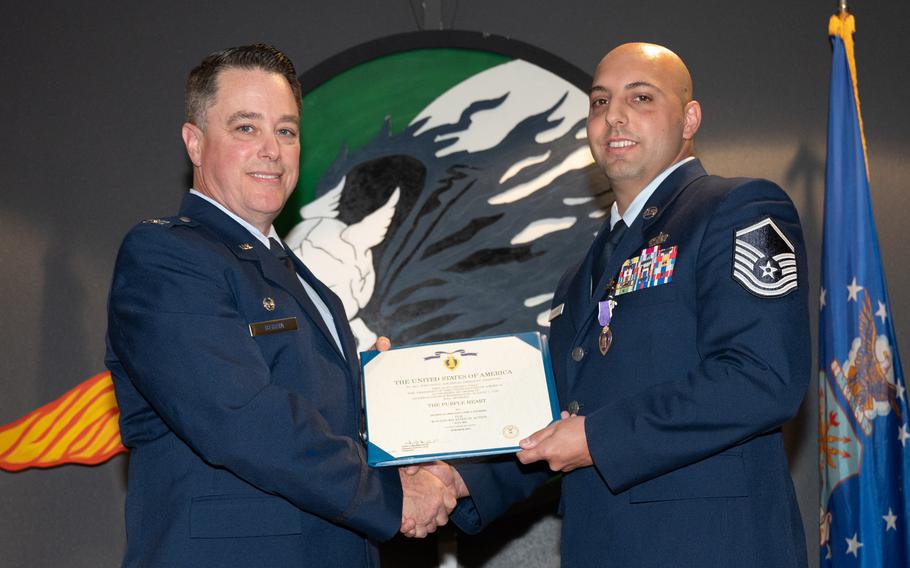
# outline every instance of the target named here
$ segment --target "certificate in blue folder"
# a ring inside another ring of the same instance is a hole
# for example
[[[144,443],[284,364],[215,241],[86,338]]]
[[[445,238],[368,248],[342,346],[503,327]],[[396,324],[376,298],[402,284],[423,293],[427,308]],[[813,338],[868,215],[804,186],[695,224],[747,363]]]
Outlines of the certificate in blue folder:
[[[546,338],[535,332],[431,343],[361,353],[367,431],[368,461],[371,466],[386,466],[515,452],[519,450],[518,441],[544,427],[559,417],[559,410]]]

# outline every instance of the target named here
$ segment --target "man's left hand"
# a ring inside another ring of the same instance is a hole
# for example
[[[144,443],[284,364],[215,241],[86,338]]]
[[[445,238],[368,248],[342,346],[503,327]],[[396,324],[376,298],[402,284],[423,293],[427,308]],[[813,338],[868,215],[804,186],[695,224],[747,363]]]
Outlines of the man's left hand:
[[[578,468],[590,466],[593,462],[588,447],[584,425],[584,416],[571,415],[564,410],[561,414],[561,419],[538,431],[520,442],[521,450],[516,455],[523,464],[527,464],[543,460],[547,461],[551,470],[556,471],[568,472]]]

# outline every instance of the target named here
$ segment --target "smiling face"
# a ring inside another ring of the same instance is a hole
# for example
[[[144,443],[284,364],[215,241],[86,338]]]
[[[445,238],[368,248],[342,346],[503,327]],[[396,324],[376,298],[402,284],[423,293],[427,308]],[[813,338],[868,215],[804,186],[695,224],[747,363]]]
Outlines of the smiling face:
[[[219,73],[214,101],[206,110],[204,128],[188,123],[183,124],[182,135],[190,158],[194,166],[194,188],[212,198],[266,234],[273,220],[280,212],[295,186],[298,178],[300,145],[298,136],[299,124],[298,106],[286,78],[277,73],[239,68],[229,68]]]
[[[611,51],[598,65],[590,95],[590,104],[587,125],[588,138],[593,156],[613,186],[621,212],[647,184],[666,168],[694,152],[693,138],[700,124],[701,113],[699,104],[691,99],[691,80],[683,62],[666,48],[650,44],[625,44]]]

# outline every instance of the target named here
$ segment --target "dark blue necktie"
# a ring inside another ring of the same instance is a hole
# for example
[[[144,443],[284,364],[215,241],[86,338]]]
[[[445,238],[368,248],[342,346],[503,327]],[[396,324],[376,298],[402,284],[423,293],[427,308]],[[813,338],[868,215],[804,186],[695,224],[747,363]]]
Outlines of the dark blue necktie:
[[[270,251],[287,269],[297,280],[297,274],[293,262],[282,245],[275,238],[269,237]]]
[[[612,255],[626,230],[627,226],[621,218],[611,229],[600,250],[595,253],[592,265],[592,282],[597,284],[606,268],[607,263]]]

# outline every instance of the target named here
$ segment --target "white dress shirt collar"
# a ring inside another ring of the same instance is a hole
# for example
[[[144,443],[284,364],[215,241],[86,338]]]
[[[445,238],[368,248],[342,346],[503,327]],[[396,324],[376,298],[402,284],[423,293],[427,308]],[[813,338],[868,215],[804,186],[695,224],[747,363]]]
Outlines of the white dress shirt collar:
[[[188,192],[203,199],[215,206],[246,229],[269,249],[270,247],[269,238],[273,238],[280,243],[282,243],[274,227],[270,225],[268,235],[264,235],[260,230],[225,207],[225,206],[208,196],[193,188]]]
[[[658,175],[635,197],[621,217],[618,211],[618,206],[615,201],[611,207],[610,220],[610,229],[622,218],[627,226],[631,226],[634,221],[638,216],[644,206],[659,186],[671,173],[684,164],[694,160],[695,156],[690,156],[670,166]]]

